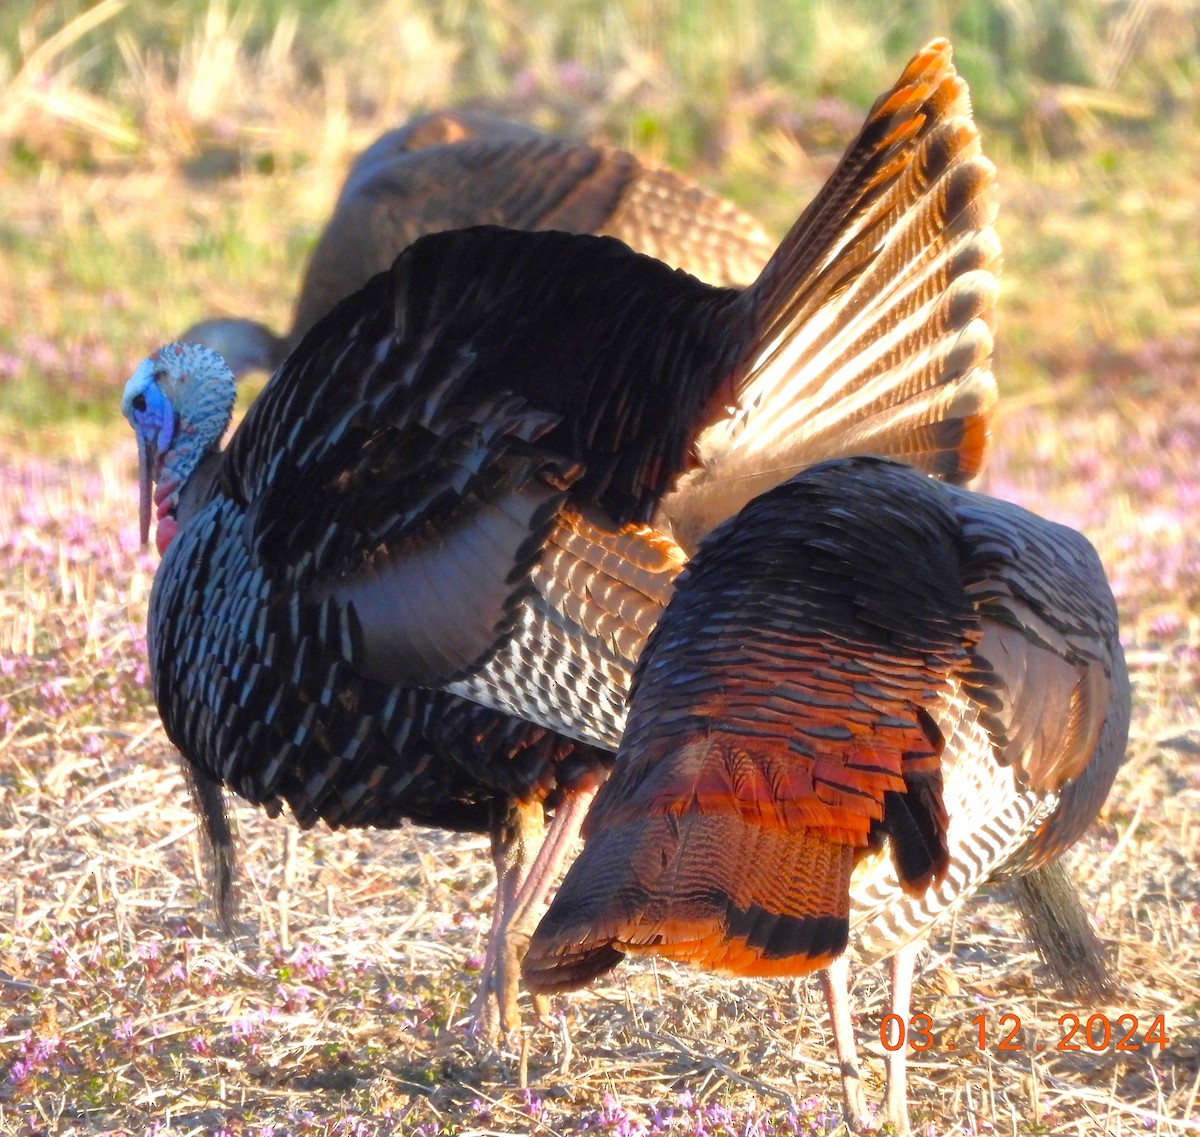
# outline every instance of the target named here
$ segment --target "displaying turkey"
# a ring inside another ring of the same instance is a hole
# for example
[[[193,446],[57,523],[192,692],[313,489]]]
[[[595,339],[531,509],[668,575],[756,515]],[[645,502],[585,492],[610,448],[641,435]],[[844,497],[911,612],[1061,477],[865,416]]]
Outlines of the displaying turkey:
[[[1125,749],[1131,701],[1113,602],[1099,559],[1083,536],[1012,505],[930,479],[898,463],[859,457],[820,464],[756,499],[707,537],[682,577],[638,664],[628,725],[614,769],[585,822],[586,844],[534,934],[523,966],[528,987],[542,993],[576,988],[616,965],[626,952],[650,953],[738,976],[797,975],[842,961],[848,943],[868,962],[894,953],[892,1011],[906,1023],[915,949],[931,926],[992,876],[1027,872],[1054,859],[1081,836],[1104,802]],[[824,977],[850,1118],[864,1123],[843,963]],[[889,1054],[885,1120],[907,1130],[904,1047]]]
[[[139,437],[143,533],[149,532],[152,485],[162,560],[151,595],[149,645],[156,701],[168,734],[190,764],[206,809],[219,801],[215,782],[274,810],[286,803],[303,824],[395,824],[401,816],[457,828],[492,828],[556,795],[564,800],[534,865],[518,854],[499,918],[484,977],[515,1022],[513,947],[542,899],[605,765],[594,752],[573,749],[542,726],[612,750],[621,739],[629,674],[696,536],[790,473],[822,457],[865,450],[893,454],[955,481],[971,478],[983,460],[993,389],[988,321],[995,292],[992,169],[980,153],[965,91],[940,40],[914,59],[754,284],[744,291],[712,287],[606,238],[480,228],[427,236],[315,326],[264,388],[223,454],[217,449],[232,412],[234,377],[208,349],[172,344],[141,364],[125,388],[123,410]],[[538,720],[532,739],[451,695]],[[227,841],[221,816],[209,812],[214,838]]]
[[[630,154],[549,137],[533,128],[466,109],[425,115],[383,135],[356,159],[341,190],[335,210],[314,251],[302,285],[291,332],[282,338],[250,320],[218,319],[196,324],[182,338],[214,348],[237,376],[255,367],[274,370],[320,316],[392,263],[396,255],[423,234],[485,223],[515,228],[611,233],[638,250],[718,284],[749,283],[774,249],[759,226],[741,210],[670,172],[648,168]],[[612,760],[610,754],[452,697],[410,694],[413,728],[392,771],[354,801],[296,814],[306,826],[321,817],[334,826],[395,826],[407,819],[446,828],[490,833],[498,883],[493,925],[474,1013],[477,1028],[490,1035],[499,1021],[509,1025],[517,1021],[516,947],[508,931],[508,917],[544,838],[543,808],[559,816],[532,887],[547,887],[595,790]],[[213,855],[217,904],[224,924],[231,921],[234,850],[218,782],[210,782],[193,766],[194,796]],[[166,517],[160,548],[180,519]],[[189,494],[200,499],[202,478],[192,475]],[[474,767],[489,771],[482,780],[468,771]],[[488,1002],[493,988],[500,1007]]]
[[[282,338],[257,321],[230,318],[206,320],[189,328],[181,340],[202,343],[220,353],[236,376],[256,367],[273,372],[314,323],[336,304],[392,265],[396,256],[421,235],[482,224],[527,230],[555,230],[613,235],[636,249],[717,285],[749,285],[775,248],[757,223],[744,212],[671,172],[648,167],[628,153],[547,136],[531,127],[465,109],[427,114],[383,135],[356,159],[341,190],[332,216],[312,252],[295,308],[291,330]]]

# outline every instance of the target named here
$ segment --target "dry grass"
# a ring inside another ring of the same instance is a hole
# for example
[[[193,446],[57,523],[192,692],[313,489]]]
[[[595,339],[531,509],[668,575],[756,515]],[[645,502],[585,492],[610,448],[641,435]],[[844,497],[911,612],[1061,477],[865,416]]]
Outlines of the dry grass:
[[[643,964],[570,1006],[570,1051],[551,1032],[533,1035],[527,1060],[530,1097],[519,1089],[520,1065],[480,1064],[447,1029],[465,1006],[489,898],[482,843],[429,834],[309,834],[289,847],[288,826],[242,810],[247,935],[236,951],[212,938],[201,899],[191,810],[144,689],[142,625],[153,563],[136,549],[129,456],[114,461],[99,444],[94,456],[50,462],[8,447],[0,496],[0,657],[0,809],[10,870],[0,884],[1,944],[9,1069],[2,1131],[138,1131],[158,1120],[179,1133],[271,1125],[305,1132],[352,1132],[353,1117],[472,1132],[637,1131],[670,1107],[673,1128],[739,1131],[770,1119],[835,1126],[836,1094],[820,1012],[806,985],[728,984]],[[939,1047],[914,1069],[914,1103],[939,1133],[955,1125],[1058,1132],[1183,1131],[1200,1075],[1196,865],[1200,732],[1200,545],[1188,521],[1200,495],[1194,467],[1200,411],[1161,394],[1187,376],[1159,375],[1161,407],[1151,414],[1116,393],[1013,409],[1005,416],[990,488],[1085,529],[1102,549],[1124,608],[1137,707],[1131,752],[1104,823],[1073,858],[1100,925],[1121,947],[1122,998],[1109,1006],[1073,1010],[1165,1018],[1172,1044],[1162,1053],[1007,1054],[971,1048],[973,1015],[1020,1015],[1026,1047],[1059,1039],[1060,1003],[1037,988],[1037,966],[1015,937],[1010,911],[997,904],[973,906],[935,947],[919,1002],[937,1023]],[[859,982],[862,1033],[876,1029],[883,999],[877,975]],[[102,436],[118,455],[129,446],[119,427]]]
[[[418,3],[387,2],[387,25],[341,24],[341,69],[324,61],[319,85],[304,78],[314,50],[285,18],[250,47],[245,10],[213,3],[173,58],[131,31],[113,37],[122,67],[102,94],[88,79],[86,44],[141,9],[106,0],[61,33],[33,28],[0,81],[0,138],[27,155],[0,165],[0,849],[0,1133],[317,1134],[757,1134],[836,1132],[841,1108],[816,984],[726,983],[668,967],[632,963],[568,1004],[557,1029],[531,1031],[524,1054],[484,1058],[463,1047],[460,1024],[482,953],[492,884],[483,842],[426,831],[307,833],[239,807],[244,935],[233,945],[214,936],[188,797],[146,691],[143,625],[154,560],[136,548],[132,442],[115,414],[116,391],[135,360],[165,337],[212,311],[248,313],[283,326],[302,257],[353,149],[414,105],[462,95],[461,61],[487,72],[479,45],[456,39],[482,18],[516,73],[493,76],[541,124],[589,127],[661,157],[689,153],[701,175],[782,226],[817,183],[854,117],[836,98],[799,117],[778,86],[733,82],[749,44],[714,31],[697,83],[728,53],[731,65],[702,107],[645,40],[649,6],[594,18],[594,52],[572,71],[548,47],[558,25],[523,27],[519,5],[462,4],[451,27]],[[1200,772],[1200,411],[1195,398],[1200,327],[1195,135],[1171,134],[1172,151],[1103,138],[1068,164],[1046,164],[1043,152],[1001,169],[1007,271],[1000,375],[1008,390],[987,488],[1085,530],[1101,551],[1121,604],[1136,697],[1131,750],[1104,817],[1071,858],[1098,925],[1119,948],[1120,996],[1107,1006],[1067,1007],[1050,992],[1001,894],[972,903],[930,948],[915,1004],[935,1020],[936,1047],[911,1065],[914,1117],[932,1133],[1200,1133]],[[1058,1052],[1061,1014],[1165,1020],[1167,1048]],[[868,971],[857,979],[858,1025],[875,1097],[881,1085],[882,976]],[[824,68],[849,68],[856,46],[876,44],[863,21],[843,27],[818,3],[812,25]],[[1019,1015],[1021,1052],[998,1050],[1000,1016]],[[355,52],[391,53],[395,67],[354,70]],[[1184,82],[1177,56],[1161,56],[1164,82]],[[971,1019],[987,1014],[989,1044],[980,1051]],[[1185,19],[1192,0],[1149,6]],[[224,154],[235,176],[211,179]]]
[[[491,884],[484,842],[413,829],[392,833],[296,833],[292,824],[239,808],[244,934],[235,945],[216,938],[203,894],[193,819],[184,784],[144,691],[142,626],[153,561],[136,548],[128,440],[115,429],[94,456],[51,461],[6,447],[0,484],[0,818],[6,871],[0,881],[0,986],[7,1076],[0,1100],[0,1133],[360,1133],[395,1127],[427,1133],[828,1133],[839,1126],[838,1092],[815,983],[730,983],[647,963],[621,967],[609,982],[568,1002],[558,1029],[531,1031],[526,1053],[496,1061],[465,1049],[459,1029],[483,947]],[[991,488],[1086,528],[1104,555],[1123,605],[1136,694],[1133,742],[1104,819],[1071,858],[1099,927],[1119,948],[1121,995],[1108,1005],[1068,1007],[1048,991],[1002,897],[973,903],[931,948],[915,1003],[933,1018],[938,1042],[912,1069],[914,1114],[933,1132],[1194,1133],[1200,1092],[1200,889],[1194,872],[1200,852],[1200,542],[1186,519],[1200,497],[1193,461],[1200,439],[1200,410],[1184,402],[1152,417],[1102,393],[1079,403],[1019,407],[1007,415]],[[1139,1017],[1138,1041],[1160,1013],[1171,1041],[1165,1050],[1057,1052],[1063,1012]],[[878,1091],[883,978],[871,971],[858,978],[859,1031]],[[1000,1015],[1019,1015],[1021,1052],[1000,1052]],[[988,1043],[980,1052],[971,1019],[987,1014]]]

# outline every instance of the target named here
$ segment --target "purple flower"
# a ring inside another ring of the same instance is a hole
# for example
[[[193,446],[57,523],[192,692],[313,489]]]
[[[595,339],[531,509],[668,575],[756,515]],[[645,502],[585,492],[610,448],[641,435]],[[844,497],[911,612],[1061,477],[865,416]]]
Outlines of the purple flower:
[[[328,978],[330,971],[328,965],[318,957],[315,950],[310,945],[304,944],[298,948],[293,959],[294,963],[302,968],[305,975],[309,978],[316,981],[323,981]]]
[[[291,1013],[297,1013],[306,1010],[311,1004],[313,1000],[313,991],[307,987],[287,988],[279,984],[276,989],[276,998],[282,1010]]]
[[[229,1029],[231,1036],[238,1041],[250,1043],[257,1034],[259,1028],[266,1020],[265,1012],[260,1009],[231,1022]]]
[[[181,962],[177,960],[157,977],[157,981],[165,984],[174,982],[182,984],[186,982],[186,970]]]
[[[1182,615],[1178,611],[1168,610],[1157,614],[1151,621],[1150,630],[1153,635],[1160,638],[1164,638],[1180,631],[1183,623]]]

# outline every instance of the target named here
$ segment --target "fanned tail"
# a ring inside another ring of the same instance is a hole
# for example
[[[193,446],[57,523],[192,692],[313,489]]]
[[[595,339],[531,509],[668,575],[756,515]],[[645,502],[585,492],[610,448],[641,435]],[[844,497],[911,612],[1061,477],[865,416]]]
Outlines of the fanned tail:
[[[873,454],[892,457],[954,482],[968,482],[982,468],[996,389],[990,367],[993,307],[1001,248],[992,226],[996,212],[993,165],[982,155],[965,82],[953,70],[948,42],[939,39],[913,58],[894,88],[878,100],[835,172],[739,302],[755,328],[727,399],[735,405],[718,410],[697,444],[701,463],[662,504],[661,517],[685,548],[749,500],[815,461],[842,455]]]

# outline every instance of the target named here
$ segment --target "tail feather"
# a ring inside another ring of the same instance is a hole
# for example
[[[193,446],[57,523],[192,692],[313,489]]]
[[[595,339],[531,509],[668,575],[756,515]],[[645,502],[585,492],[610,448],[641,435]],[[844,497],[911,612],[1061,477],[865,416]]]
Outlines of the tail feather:
[[[954,481],[967,481],[980,470],[986,456],[988,415],[997,397],[990,365],[999,242],[992,227],[995,217],[994,168],[982,154],[965,85],[953,70],[946,41],[937,41],[914,59],[892,92],[879,101],[833,176],[738,303],[752,327],[734,385],[734,404],[699,436],[699,464],[662,503],[660,518],[685,548],[745,503],[811,463],[836,456],[871,453],[895,457]]]
[[[853,358],[855,347],[872,343],[884,329],[890,342],[896,337],[892,325],[902,329],[960,273],[975,266],[998,247],[990,228],[997,211],[991,193],[995,169],[980,153],[979,140],[969,119],[959,119],[944,125],[922,143],[906,173],[889,192],[886,210],[855,234],[856,243],[812,280],[800,281],[791,294],[779,298],[752,285],[740,302],[756,309],[762,329],[754,348],[757,355],[741,384],[743,391],[756,386],[756,394],[795,386],[791,373],[796,363],[808,363],[816,350],[822,349],[836,361]]]
[[[616,965],[626,953],[645,952],[726,974],[749,977],[802,974],[828,965],[846,946],[848,931],[848,891],[855,850],[810,831],[790,831],[751,824],[734,814],[691,813],[683,815],[654,815],[593,834],[560,889],[555,903],[534,934],[523,965],[526,982],[534,993],[574,989]]]
[[[799,218],[753,287],[768,305],[795,295],[794,280],[817,279],[824,268],[846,268],[869,251],[862,246],[844,260],[841,254],[852,245],[861,220],[911,158],[915,141],[930,122],[971,113],[965,83],[957,77],[951,64],[948,40],[935,40],[912,59],[891,91],[877,99],[864,125],[824,187]]]
[[[937,310],[922,314],[923,325],[914,335],[888,340],[880,338],[864,346],[861,355],[852,362],[857,372],[835,377],[839,390],[832,399],[825,391],[767,422],[744,442],[758,455],[776,449],[794,462],[809,454],[812,462],[822,459],[826,452],[855,438],[905,436],[896,423],[926,425],[964,417],[988,409],[994,398],[994,383],[987,365],[992,349],[992,336],[985,317],[972,317],[951,327],[947,318],[950,309],[970,301],[980,308],[990,300],[990,289],[968,279],[949,291]],[[751,470],[750,456],[743,449],[730,465]]]

